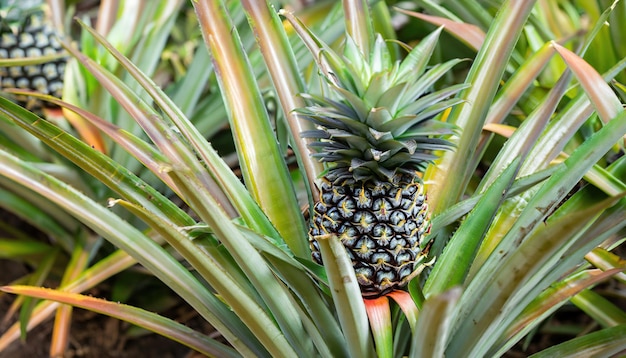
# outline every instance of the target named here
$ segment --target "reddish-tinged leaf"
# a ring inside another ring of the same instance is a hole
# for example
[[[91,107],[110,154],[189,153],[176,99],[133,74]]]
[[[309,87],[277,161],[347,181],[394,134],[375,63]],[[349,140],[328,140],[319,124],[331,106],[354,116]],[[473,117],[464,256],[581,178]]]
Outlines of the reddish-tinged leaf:
[[[555,42],[551,44],[564,60],[578,79],[581,85],[589,97],[601,119],[606,123],[612,119],[623,110],[623,106],[613,91],[600,74],[587,62],[571,51]]]
[[[392,357],[393,351],[393,345],[390,308],[387,296],[383,296],[373,299],[363,299],[374,338],[378,357]]]
[[[51,357],[62,357],[66,355],[66,351],[69,345],[71,328],[71,322],[73,310],[73,306],[61,305],[57,310],[55,317],[49,353]]]
[[[58,308],[56,313],[49,353],[51,357],[58,357],[67,356],[66,351],[69,345],[70,339],[71,326],[73,307],[68,305],[63,305]],[[77,279],[86,269],[89,263],[90,254],[92,253],[92,245],[86,243],[88,240],[84,231],[77,235],[76,242],[71,259],[65,270],[61,283],[62,287]]]
[[[106,154],[106,145],[101,134],[93,124],[87,121],[82,117],[77,115],[73,112],[67,111],[63,108],[61,113],[57,113],[57,111],[45,111],[49,114],[56,116],[62,115],[75,129],[82,140],[87,143],[95,149]],[[6,92],[19,95],[24,95],[36,97],[45,100],[55,98],[51,96],[44,96],[37,92],[28,90],[18,89],[4,89]]]
[[[412,331],[415,331],[415,327],[417,322],[419,312],[417,307],[411,296],[408,292],[404,291],[397,290],[390,292],[387,296],[391,297],[399,306],[404,313],[410,326]]]
[[[10,293],[25,295],[38,298],[57,301],[103,314],[129,322],[157,333],[176,341],[209,356],[229,357],[238,355],[233,349],[218,342],[175,321],[138,308],[97,298],[45,288],[28,286],[3,286],[0,290]]]
[[[405,14],[425,21],[438,26],[444,26],[445,30],[470,47],[475,50],[478,51],[484,42],[486,35],[480,28],[475,25],[453,21],[449,19],[441,17],[428,15],[399,8],[395,8],[395,10]]]
[[[90,145],[95,149],[103,153],[107,153],[106,144],[101,134],[95,126],[84,118],[72,111],[63,108],[62,112],[65,117],[76,130],[78,133],[81,139]]]
[[[81,292],[90,288],[135,264],[135,260],[122,251],[118,250],[106,258],[96,263],[88,269],[81,273],[80,277],[66,286],[63,286],[62,289],[69,292]],[[28,325],[27,330],[31,330],[49,318],[59,306],[58,302],[45,301],[39,303],[32,313]],[[19,338],[20,330],[19,321],[3,331],[0,337],[0,352],[2,352],[6,347]],[[0,323],[6,324],[6,319]],[[10,285],[16,285],[15,282]]]
[[[169,159],[154,148],[125,130],[103,119],[88,111],[51,96],[29,91],[16,90],[12,93],[23,94],[27,94],[41,99],[58,106],[62,107],[66,116],[70,114],[75,117],[80,117],[80,121],[86,121],[94,130],[98,130],[98,135],[102,132],[106,134],[154,173],[171,188],[176,191],[177,187],[169,174]],[[86,138],[83,137],[83,141],[97,149],[99,148]]]
[[[570,298],[587,288],[602,281],[611,276],[623,270],[621,269],[613,269],[608,271],[596,270],[587,271],[577,275],[574,279],[570,279],[551,287],[545,291],[532,303],[525,309],[505,333],[504,337],[512,337],[529,325],[547,313],[551,311]]]
[[[483,130],[498,134],[506,138],[508,138],[514,133],[517,128],[507,125],[496,123],[488,123],[483,126]]]

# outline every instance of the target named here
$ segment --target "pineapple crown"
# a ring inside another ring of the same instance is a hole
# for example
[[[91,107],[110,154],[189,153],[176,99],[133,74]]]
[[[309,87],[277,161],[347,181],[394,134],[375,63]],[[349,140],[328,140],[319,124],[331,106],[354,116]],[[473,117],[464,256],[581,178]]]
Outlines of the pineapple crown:
[[[45,12],[46,6],[42,0],[0,0],[0,17],[2,30],[3,32],[8,31],[14,32],[18,31],[13,28],[20,30],[29,25],[31,21],[37,21],[38,18],[45,16]]]
[[[314,56],[327,85],[327,95],[304,94],[310,105],[298,111],[316,125],[317,129],[303,132],[301,137],[317,139],[309,145],[318,149],[313,156],[328,164],[325,176],[330,180],[336,182],[366,181],[371,179],[391,180],[398,174],[414,175],[416,171],[424,171],[427,164],[437,158],[435,151],[450,149],[452,144],[441,136],[453,133],[455,126],[433,118],[462,100],[450,98],[468,85],[461,84],[438,90],[433,90],[433,84],[461,60],[455,59],[427,68],[442,28],[425,37],[402,61],[392,61],[392,56],[384,39],[378,34],[368,56],[364,56],[350,37],[346,39],[343,57],[337,54],[308,31],[298,31]]]

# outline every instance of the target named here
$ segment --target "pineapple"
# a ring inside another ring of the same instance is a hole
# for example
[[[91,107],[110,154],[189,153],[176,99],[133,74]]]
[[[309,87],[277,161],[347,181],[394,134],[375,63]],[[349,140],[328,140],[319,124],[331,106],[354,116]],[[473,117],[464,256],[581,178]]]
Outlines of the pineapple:
[[[426,263],[430,242],[426,237],[430,228],[427,198],[420,175],[429,163],[436,159],[435,151],[451,148],[450,143],[441,136],[452,134],[454,129],[451,125],[435,119],[437,115],[460,101],[450,97],[467,86],[460,84],[441,90],[433,90],[433,84],[460,60],[452,60],[428,69],[427,65],[441,30],[437,30],[411,51],[402,62],[392,61],[387,45],[381,36],[377,36],[370,54],[364,56],[349,37],[346,41],[343,57],[316,39],[317,51],[313,51],[324,79],[324,95],[304,94],[309,104],[299,112],[315,124],[317,129],[301,133],[303,137],[315,139],[310,145],[316,149],[314,155],[327,166],[319,181],[320,199],[314,205],[310,222],[310,244],[314,261],[323,265],[317,240],[328,235],[336,235],[344,245],[351,260],[364,298],[375,298],[401,288],[420,272]]]
[[[66,61],[66,57],[58,57],[64,51],[56,38],[56,34],[53,28],[44,21],[46,19],[41,1],[18,1],[14,0],[10,1],[0,1],[1,6],[0,41],[0,59],[35,58],[48,55],[57,56],[54,60],[43,63],[22,66],[0,67],[0,88],[16,88],[32,90],[60,98],[63,90],[63,79]],[[43,107],[43,102],[25,96],[15,96],[16,101],[27,108],[33,110]]]

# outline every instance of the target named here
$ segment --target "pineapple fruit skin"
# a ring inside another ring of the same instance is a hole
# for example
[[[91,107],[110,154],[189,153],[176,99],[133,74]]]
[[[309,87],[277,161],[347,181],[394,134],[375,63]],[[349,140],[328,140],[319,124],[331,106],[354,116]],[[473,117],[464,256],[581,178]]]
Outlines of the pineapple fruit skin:
[[[63,48],[57,40],[55,30],[44,22],[43,13],[37,13],[28,16],[20,26],[15,30],[4,28],[0,34],[0,58],[7,59],[15,59],[27,57],[33,58],[48,55],[54,55],[63,52]],[[23,66],[0,67],[0,87],[26,89],[60,98],[63,90],[63,80],[67,59],[63,57],[46,63]],[[18,103],[31,110],[38,109],[44,106],[44,102],[26,96],[16,95],[15,98]]]
[[[315,204],[309,230],[310,245],[314,261],[323,264],[317,240],[325,235],[335,235],[341,240],[353,265],[364,298],[376,298],[403,287],[419,272],[418,268],[426,261],[430,244],[424,240],[430,229],[427,199],[420,179],[417,175],[397,174],[391,181],[371,180],[363,182],[350,182],[342,184],[335,184],[323,177],[320,187],[320,200]]]

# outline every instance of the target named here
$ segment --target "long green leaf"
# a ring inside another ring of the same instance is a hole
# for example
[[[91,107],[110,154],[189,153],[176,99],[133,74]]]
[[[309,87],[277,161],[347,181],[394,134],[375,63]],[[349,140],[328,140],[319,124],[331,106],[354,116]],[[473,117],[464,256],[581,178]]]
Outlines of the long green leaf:
[[[313,128],[311,122],[304,120],[295,110],[306,106],[305,101],[298,95],[305,92],[305,86],[299,71],[297,62],[282,24],[276,13],[268,7],[267,2],[246,0],[241,2],[248,15],[250,24],[256,35],[259,46],[278,96],[284,116],[289,124],[299,163],[305,172],[310,188],[314,188],[315,179],[322,172],[323,168],[320,162],[311,157],[312,151],[307,146],[313,139],[300,139],[300,133]],[[314,198],[318,194],[313,194]]]
[[[59,247],[55,247],[46,253],[36,267],[34,271],[28,280],[28,285],[41,286],[48,277],[53,266],[59,255],[60,251]],[[21,339],[26,339],[27,326],[34,308],[37,301],[31,297],[26,297],[23,301],[19,316],[19,320],[21,327]]]
[[[499,245],[517,245],[529,231],[548,215],[551,209],[558,204],[567,193],[600,158],[605,153],[626,133],[626,112],[623,111],[603,128],[582,144],[576,150],[542,186],[527,203],[524,210],[503,239]],[[504,253],[492,255],[489,259],[493,263],[497,262]]]
[[[426,295],[439,294],[457,285],[462,285],[477,250],[494,217],[514,179],[519,168],[520,162],[519,158],[512,162],[486,191],[469,215],[457,230],[447,245],[425,284],[424,289]]]
[[[135,95],[131,89],[97,63],[67,44],[66,49],[79,60],[120,103],[125,110],[132,116],[160,150],[169,157],[170,163],[164,163],[174,167],[181,166],[193,171],[204,182],[206,187],[222,204],[222,208],[231,215],[235,215],[234,210],[223,193],[206,170],[198,161],[195,154],[183,141],[177,140],[177,135],[164,120],[159,120],[160,116],[146,103]]]
[[[470,166],[472,161],[467,158],[473,158],[475,149],[480,139],[481,131],[489,109],[497,90],[499,82],[506,66],[522,27],[533,6],[536,1],[505,1],[502,5],[473,64],[466,80],[472,86],[460,93],[459,97],[467,102],[455,107],[451,112],[448,120],[463,129],[461,136],[450,138],[457,148],[454,152],[448,151],[443,154],[440,160],[436,161],[436,165],[430,166],[425,175],[425,181],[428,185],[428,190],[433,213],[438,213],[455,204],[464,191],[475,168]]]
[[[159,245],[110,211],[99,205],[79,192],[54,178],[37,170],[6,153],[0,151],[0,173],[5,176],[47,197],[95,231],[128,253],[170,287],[184,299],[215,327],[241,352],[252,352],[237,337],[244,333],[236,334],[225,324],[237,329],[245,328],[233,326],[234,318],[231,312],[218,300],[186,269]]]
[[[539,105],[524,121],[509,139],[500,151],[481,182],[479,189],[481,191],[497,177],[501,171],[508,166],[510,162],[517,158],[525,159],[528,155],[531,149],[543,132],[554,112],[558,104],[565,93],[569,82],[571,78],[571,72],[566,71],[561,77],[550,91],[546,97]]]
[[[228,196],[231,204],[235,206],[248,225],[271,237],[278,236],[276,230],[266,217],[249,193],[219,155],[210,145],[194,125],[186,118],[182,112],[155,84],[151,79],[144,74],[101,36],[90,28],[83,24],[84,28],[116,58],[133,76],[142,86],[178,128],[183,136],[187,139],[208,167],[210,173],[218,183],[220,187]],[[92,69],[99,69],[95,65]]]
[[[138,203],[147,208],[157,215],[167,218],[181,225],[191,225],[195,222],[183,211],[160,193],[123,167],[106,156],[96,151],[85,143],[69,135],[64,131],[47,121],[42,121],[39,117],[0,97],[0,116],[11,120],[36,136],[57,152],[80,167],[99,181],[109,187],[127,200]]]
[[[205,173],[185,146],[181,142],[167,140],[176,136],[175,134],[164,135],[163,132],[170,132],[165,123],[147,121],[156,117],[142,118],[146,108],[138,108],[125,98],[117,97],[126,104],[130,110],[137,111],[136,119],[142,120],[146,129],[150,128],[150,135],[156,143],[168,153],[174,163],[171,175],[177,187],[181,190],[180,194],[202,219],[206,221],[227,246],[229,251],[254,283],[280,324],[294,344],[294,348],[305,352],[311,348],[307,336],[301,332],[302,325],[295,310],[289,303],[286,291],[276,279],[259,255],[248,245],[244,245],[245,239],[242,238],[228,218],[223,216],[222,203],[217,204],[215,198],[207,193],[207,177],[198,174]],[[177,119],[176,123],[182,130],[189,125],[176,108],[171,106],[156,89],[154,85],[140,73],[118,53],[107,44],[109,50],[123,63],[127,69],[132,70],[138,80],[143,81],[145,89],[149,91],[168,109],[172,119]],[[293,354],[292,347],[283,339],[279,339],[281,333],[274,331],[275,327],[266,327],[260,333],[267,348],[274,354]],[[104,81],[115,80],[100,70],[104,76],[100,77]],[[97,69],[91,61],[84,60],[93,69]],[[257,215],[251,219],[264,220]],[[98,41],[106,42],[95,34]],[[273,340],[269,338],[271,332],[274,332]],[[192,130],[184,132],[194,135]],[[120,88],[114,85],[110,88]],[[74,51],[77,56],[82,56]]]
[[[348,353],[348,345],[345,338],[342,333],[334,313],[333,307],[328,305],[328,301],[320,297],[322,294],[312,281],[311,276],[305,273],[305,268],[300,261],[288,255],[282,250],[278,248],[267,238],[260,237],[258,233],[252,231],[246,228],[240,227],[241,232],[248,238],[253,246],[263,254],[271,265],[276,274],[293,290],[315,324],[315,330],[320,330],[319,334],[324,340],[323,344],[316,342],[318,349],[322,353],[320,346],[327,346],[330,351],[337,356],[346,356]]]
[[[241,319],[251,331],[258,336],[262,343],[269,344],[273,340],[280,344],[278,337],[280,333],[276,329],[272,318],[264,311],[262,306],[256,301],[258,297],[251,292],[247,292],[245,282],[238,282],[231,276],[226,267],[222,266],[216,259],[206,254],[195,245],[189,236],[184,234],[180,229],[166,222],[153,219],[149,212],[129,203],[119,202],[123,206],[140,217],[158,232],[180,253],[217,292],[220,296]],[[245,341],[244,337],[239,338]]]
[[[139,39],[138,43],[134,47],[132,61],[137,67],[142,69],[144,73],[153,74],[160,60],[160,56],[155,56],[156,53],[163,53],[163,50],[172,32],[172,28],[176,26],[175,21],[179,12],[185,2],[184,0],[171,0],[163,2],[149,2],[145,4],[140,4],[146,7],[151,7],[152,12],[151,16],[147,16],[145,28],[146,30]],[[128,28],[121,22],[120,33],[122,37],[128,35]],[[121,11],[122,14],[129,11]]]
[[[210,64],[210,58],[208,52],[201,48],[196,51],[192,62],[187,69],[184,79],[175,85],[180,89],[174,92],[171,96],[173,102],[177,104],[179,108],[187,118],[191,117],[198,104],[197,102],[205,89],[205,85],[210,76],[214,74],[213,68]],[[210,128],[199,128],[212,121],[209,120],[195,122],[200,131],[210,137],[206,130]],[[219,128],[211,128],[215,132]],[[214,114],[216,112],[207,112]]]
[[[40,241],[30,240],[14,240],[0,239],[0,258],[18,260],[23,257],[28,256],[39,256],[48,252],[51,250],[51,246]]]
[[[431,230],[434,234],[444,227],[453,223],[461,218],[473,209],[484,194],[477,194],[467,199],[461,201],[432,219],[432,226]],[[534,186],[548,178],[558,167],[551,167],[527,176],[521,177],[516,180],[513,185],[506,194],[507,199],[520,194],[528,190]]]
[[[626,349],[626,324],[604,329],[571,340],[551,347],[540,352],[530,356],[530,358],[559,358],[563,357],[580,358],[591,358],[610,357]]]
[[[529,153],[544,131],[557,106],[565,92],[571,76],[571,72],[566,71],[551,90],[546,97],[513,134],[499,151],[496,158],[481,181],[478,190],[483,191],[511,161],[521,158],[525,162]],[[480,267],[485,259],[498,244],[500,240],[517,218],[520,208],[523,208],[524,200],[533,194],[535,190],[529,190],[520,197],[506,201],[502,211],[498,215],[489,232],[485,238],[474,263],[474,268]]]
[[[0,179],[0,206],[6,210],[13,213],[29,224],[54,238],[59,245],[68,252],[71,252],[74,244],[70,233],[78,229],[74,220],[66,215],[59,215],[59,211],[57,207],[44,198],[42,198],[31,192],[30,194],[18,185],[9,183],[6,189],[3,187],[6,180]],[[10,251],[0,250],[4,253],[9,253]]]
[[[586,270],[573,275],[562,281],[555,284],[547,289],[534,299],[522,312],[515,320],[500,339],[499,343],[495,345],[495,349],[491,351],[489,355],[494,356],[499,356],[510,349],[514,344],[540,324],[544,319],[548,317],[565,304],[573,296],[586,288],[596,284],[620,272],[619,268],[607,271],[595,270]]]
[[[529,57],[525,63],[521,64],[517,71],[508,79],[504,85],[499,91],[494,101],[489,110],[488,116],[485,123],[502,123],[507,113],[508,115],[515,105],[538,76],[542,70],[555,53],[550,43],[546,43]]]
[[[556,115],[532,149],[520,170],[520,175],[529,175],[538,170],[548,167],[553,159],[560,153],[578,129],[592,114],[593,109],[587,96],[581,91],[565,108]],[[535,190],[529,190],[517,197],[509,200],[503,205],[503,209],[493,226],[484,242],[490,244],[482,247],[478,254],[479,259],[475,265],[475,269],[484,261],[489,252],[514,223],[518,216],[526,206],[535,193]],[[599,168],[585,174],[585,180],[595,182],[590,175],[603,170]],[[614,74],[610,71],[602,78],[609,81]],[[596,76],[595,80],[596,86],[600,86],[604,81]]]
[[[221,241],[240,267],[246,274],[270,309],[280,328],[276,327],[271,327],[274,333],[268,336],[268,332],[255,332],[262,335],[267,339],[263,342],[273,355],[296,354],[294,349],[304,355],[309,355],[312,348],[310,338],[304,333],[301,319],[297,311],[291,303],[290,294],[284,285],[272,272],[268,264],[259,253],[241,234],[234,223],[219,209],[219,205],[214,198],[207,194],[202,185],[195,177],[186,172],[176,172],[178,179],[177,184],[181,188],[182,192],[201,219],[205,221]]]
[[[227,107],[245,182],[247,187],[296,256],[308,257],[310,252],[305,234],[307,230],[295,196],[293,185],[269,122],[268,116],[254,77],[246,56],[242,49],[241,41],[220,0],[201,0],[193,3],[197,13],[205,41],[212,55],[212,60],[217,73],[222,95]]]
[[[417,326],[412,336],[411,357],[442,357],[446,356],[445,351],[450,332],[450,327],[452,323],[452,315],[453,309],[458,300],[462,292],[461,288],[457,287],[444,292],[430,297],[425,301],[423,309],[420,313],[417,322]],[[464,354],[458,355],[463,356]]]
[[[67,54],[63,53],[59,53],[55,54],[50,54],[32,57],[8,58],[4,58],[0,59],[0,67],[23,66],[36,65],[51,62],[67,57]]]
[[[603,327],[611,327],[626,324],[626,312],[625,312],[610,301],[594,291],[587,289],[572,297],[571,302],[596,321]]]
[[[529,301],[532,296],[531,292],[545,289],[537,285],[569,247],[577,240],[584,228],[592,223],[602,211],[614,204],[616,198],[610,198],[598,204],[567,216],[546,222],[546,225],[526,236],[514,252],[508,251],[500,253],[505,256],[493,270],[488,271],[485,265],[473,279],[459,303],[459,313],[456,317],[458,329],[450,341],[450,354],[457,352],[467,352],[481,356],[489,350],[507,325],[511,321],[518,315],[525,306],[523,301]],[[527,258],[533,256],[533,261]]]
[[[323,261],[329,276],[329,284],[344,335],[349,343],[348,349],[352,358],[361,357],[365,358],[374,356],[374,352],[365,308],[358,283],[351,262],[341,241],[335,236],[317,238],[319,243]]]
[[[89,121],[89,123],[107,135],[145,166],[149,169],[171,188],[175,191],[175,186],[167,174],[164,168],[171,166],[167,157],[159,152],[156,148],[130,133],[114,124],[110,123],[88,111],[48,95],[44,95],[28,91],[12,91],[10,92],[21,94],[28,94],[35,97],[56,105],[74,113]]]

